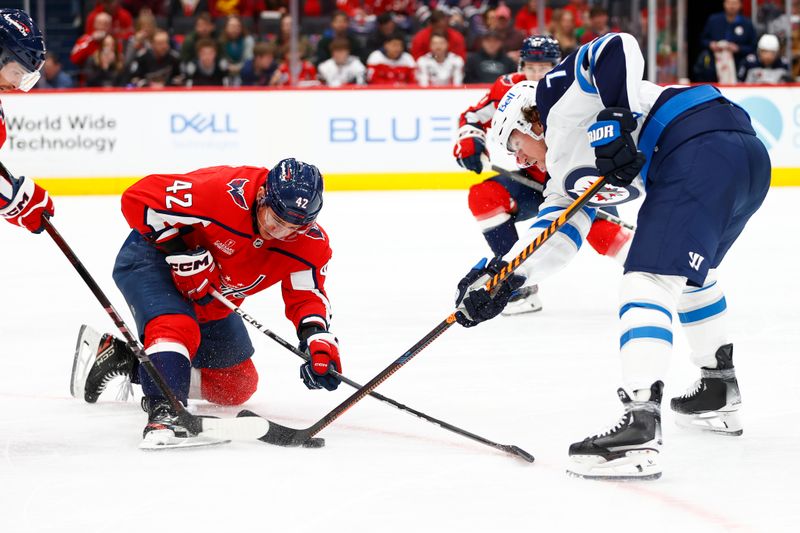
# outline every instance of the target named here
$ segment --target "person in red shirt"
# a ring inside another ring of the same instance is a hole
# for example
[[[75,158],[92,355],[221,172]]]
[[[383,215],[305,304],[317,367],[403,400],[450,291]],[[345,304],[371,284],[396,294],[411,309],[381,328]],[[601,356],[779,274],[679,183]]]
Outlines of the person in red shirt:
[[[28,14],[18,9],[0,9],[0,92],[8,92],[16,90],[29,91],[40,78],[40,71],[44,64],[46,56],[45,44],[41,32]],[[25,228],[34,233],[40,233],[44,228],[44,220],[54,214],[54,205],[47,191],[26,176],[15,177],[0,163],[0,217],[5,218],[9,223]],[[7,137],[5,115],[0,102],[0,149],[5,144]]]
[[[462,57],[462,59],[466,59],[466,46],[464,36],[459,32],[449,26],[448,17],[444,12],[436,10],[431,15],[429,21],[429,25],[418,32],[412,40],[410,49],[412,57],[416,60],[430,51],[430,41],[432,33],[444,33],[447,39],[449,51]]]
[[[71,62],[77,66],[83,66],[92,55],[99,50],[104,39],[109,35],[113,36],[112,29],[112,19],[111,15],[105,12],[101,12],[93,18],[93,25],[92,30],[82,35],[75,43],[71,51],[70,58]],[[119,42],[115,36],[116,45],[119,47]]]
[[[95,7],[87,16],[85,27],[85,33],[90,34],[95,29],[94,20],[100,13],[108,13],[112,18],[111,33],[121,42],[125,41],[133,35],[134,31],[134,24],[133,17],[130,12],[119,4],[118,0],[97,0]]]
[[[190,397],[224,405],[240,405],[256,391],[259,377],[251,358],[254,350],[242,319],[209,294],[212,288],[236,303],[279,283],[287,317],[293,324],[303,349],[310,353],[310,361],[301,366],[300,376],[308,388],[335,390],[340,381],[330,370],[342,371],[337,340],[329,330],[330,305],[325,289],[327,266],[332,254],[327,234],[315,221],[322,207],[323,178],[316,166],[286,158],[272,168],[220,166],[200,169],[186,174],[157,174],[144,177],[122,194],[122,212],[132,230],[117,256],[113,278],[131,308],[147,354],[178,398],[185,404]],[[103,338],[85,361],[78,353],[75,368],[84,369],[73,374],[73,389],[82,390],[85,400],[95,402],[112,374],[121,374],[141,384],[149,417],[141,447],[200,445],[204,441],[180,425],[172,409],[145,371],[138,371],[135,358],[120,340]],[[104,351],[113,344],[113,356]]]
[[[527,4],[520,9],[515,16],[514,27],[522,31],[527,35],[532,35],[541,33],[539,27],[540,18],[537,11],[538,9],[539,0],[528,0]],[[552,15],[552,9],[545,6],[543,23],[543,29],[547,28],[550,22]]]
[[[386,38],[383,48],[373,51],[367,59],[367,83],[371,85],[407,85],[416,83],[415,77],[416,63],[410,54],[404,51],[405,43],[403,35],[398,32]]]

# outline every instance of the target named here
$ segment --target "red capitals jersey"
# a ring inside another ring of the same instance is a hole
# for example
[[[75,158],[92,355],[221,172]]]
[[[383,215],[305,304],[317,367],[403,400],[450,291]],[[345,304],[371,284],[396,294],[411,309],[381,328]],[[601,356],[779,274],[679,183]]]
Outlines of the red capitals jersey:
[[[7,136],[6,128],[4,111],[3,110],[2,104],[0,101],[0,149],[3,146]]]
[[[500,101],[514,84],[527,80],[524,73],[517,72],[500,76],[497,79],[489,90],[477,104],[468,108],[465,112],[460,115],[459,122],[459,127],[469,124],[486,132],[491,125],[492,119],[495,112]],[[536,166],[520,169],[527,174],[530,178],[540,183],[544,184],[547,180],[547,175]]]
[[[238,304],[245,298],[280,282],[287,317],[297,328],[302,324],[317,323],[327,328],[330,317],[330,307],[324,286],[327,264],[332,254],[327,235],[318,224],[292,241],[268,240],[261,238],[254,226],[254,213],[257,190],[266,182],[268,168],[219,166],[201,169],[185,174],[155,174],[143,178],[124,192],[122,198],[122,212],[131,227],[159,247],[178,237],[191,249],[201,247],[211,252],[219,268],[222,285],[220,291]],[[223,318],[231,312],[226,307],[215,300],[205,306],[195,305],[198,321],[203,322]]]

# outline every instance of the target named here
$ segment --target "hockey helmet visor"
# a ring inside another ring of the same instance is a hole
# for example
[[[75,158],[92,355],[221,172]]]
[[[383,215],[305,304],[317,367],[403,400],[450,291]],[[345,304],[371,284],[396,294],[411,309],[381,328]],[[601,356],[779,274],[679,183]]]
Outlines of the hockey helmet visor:
[[[45,46],[41,33],[31,18],[23,11],[15,9],[1,9],[0,14],[0,75],[9,83],[25,92],[29,91],[36,84],[40,77],[40,71],[45,61]]]

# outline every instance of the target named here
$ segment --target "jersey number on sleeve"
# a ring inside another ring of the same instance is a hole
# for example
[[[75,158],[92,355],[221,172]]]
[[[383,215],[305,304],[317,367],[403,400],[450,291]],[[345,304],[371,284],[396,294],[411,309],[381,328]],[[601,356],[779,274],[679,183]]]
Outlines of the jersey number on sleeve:
[[[174,194],[176,196],[166,195],[166,207],[170,209],[173,207],[173,203],[181,207],[190,207],[192,204],[192,193],[184,193],[181,197],[177,197],[178,192],[184,190],[191,189],[193,183],[177,180],[170,186],[166,187],[166,192]]]

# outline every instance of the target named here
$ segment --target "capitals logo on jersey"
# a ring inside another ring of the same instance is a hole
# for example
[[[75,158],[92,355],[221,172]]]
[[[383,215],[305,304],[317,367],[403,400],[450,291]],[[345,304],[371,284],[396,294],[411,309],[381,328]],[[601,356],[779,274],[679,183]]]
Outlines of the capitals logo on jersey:
[[[244,187],[249,181],[249,179],[241,178],[236,178],[227,183],[229,188],[228,192],[231,196],[235,204],[242,209],[249,210],[249,206],[248,206],[244,196]]]
[[[19,31],[22,37],[28,37],[31,33],[31,29],[27,26],[18,21],[13,18],[8,14],[4,14],[3,16],[7,23],[9,24]]]

